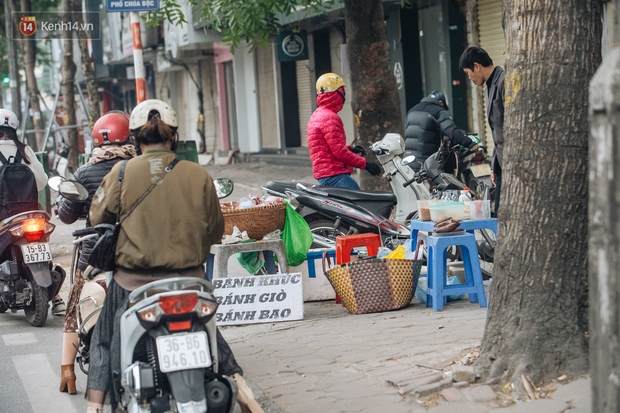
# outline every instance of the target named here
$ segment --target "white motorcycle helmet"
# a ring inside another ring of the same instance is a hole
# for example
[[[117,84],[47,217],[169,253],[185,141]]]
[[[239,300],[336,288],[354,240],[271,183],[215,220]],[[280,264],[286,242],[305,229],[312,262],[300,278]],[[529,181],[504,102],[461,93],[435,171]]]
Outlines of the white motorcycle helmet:
[[[149,121],[149,114],[153,111],[157,112],[164,123],[173,128],[178,128],[178,120],[176,112],[166,103],[157,99],[149,99],[137,105],[130,114],[130,123],[129,127],[132,131],[143,127]]]
[[[0,127],[9,127],[15,130],[17,130],[19,126],[19,121],[15,113],[10,110],[6,109],[0,109]]]

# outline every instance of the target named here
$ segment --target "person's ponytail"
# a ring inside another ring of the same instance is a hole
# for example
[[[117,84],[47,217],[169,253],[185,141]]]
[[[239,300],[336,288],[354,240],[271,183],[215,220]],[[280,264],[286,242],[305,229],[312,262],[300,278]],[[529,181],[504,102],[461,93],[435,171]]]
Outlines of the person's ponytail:
[[[9,127],[2,127],[1,133],[10,138],[14,143],[23,160],[24,163],[29,164],[31,163],[29,158],[26,153],[26,144],[18,140],[17,134],[15,130]]]
[[[172,128],[164,122],[156,111],[149,119],[146,124],[135,133],[135,136],[138,144],[151,145],[149,144],[163,143],[165,144],[174,142],[176,133],[176,128]]]

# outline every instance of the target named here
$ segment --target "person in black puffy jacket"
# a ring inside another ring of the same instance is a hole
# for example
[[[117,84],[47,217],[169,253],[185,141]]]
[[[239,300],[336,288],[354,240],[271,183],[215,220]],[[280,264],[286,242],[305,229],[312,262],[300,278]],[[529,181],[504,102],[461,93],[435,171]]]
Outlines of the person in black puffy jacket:
[[[473,151],[478,149],[479,144],[466,135],[463,131],[457,128],[448,110],[447,100],[441,91],[433,91],[429,96],[422,99],[420,103],[411,108],[407,115],[407,122],[405,132],[405,155],[414,155],[419,163],[409,164],[417,171],[427,158],[439,150],[443,134],[450,139],[452,145],[462,145]]]
[[[112,111],[104,115],[94,124],[92,136],[95,147],[88,162],[77,169],[74,174],[74,180],[83,185],[89,193],[89,199],[85,202],[73,201],[60,196],[57,202],[58,216],[63,223],[70,224],[82,217],[86,217],[86,226],[89,227],[88,213],[92,198],[99,187],[103,179],[117,162],[134,157],[136,153],[134,144],[128,141],[130,135],[128,114],[120,111]],[[73,283],[69,295],[67,308],[64,321],[64,330],[61,369],[61,381],[59,390],[71,394],[76,394],[74,366],[78,345],[76,308],[84,283],[83,274],[88,265],[88,258],[95,244],[95,238],[83,242],[78,264],[73,277]]]

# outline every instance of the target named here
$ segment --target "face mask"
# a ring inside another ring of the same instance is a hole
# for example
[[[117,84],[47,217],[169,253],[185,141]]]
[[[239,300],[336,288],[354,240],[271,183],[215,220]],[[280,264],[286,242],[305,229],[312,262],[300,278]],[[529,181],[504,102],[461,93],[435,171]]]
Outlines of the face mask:
[[[338,89],[337,92],[342,97],[343,103],[344,104],[346,100],[345,94],[344,90]]]

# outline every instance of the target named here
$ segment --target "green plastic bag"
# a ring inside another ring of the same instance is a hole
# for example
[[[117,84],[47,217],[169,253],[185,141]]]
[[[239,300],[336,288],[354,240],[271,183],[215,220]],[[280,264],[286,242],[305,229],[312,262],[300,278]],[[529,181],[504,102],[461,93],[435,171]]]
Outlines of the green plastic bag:
[[[281,237],[283,244],[288,266],[297,266],[303,263],[307,257],[307,253],[311,246],[313,241],[313,236],[307,223],[287,202],[286,205],[286,215],[284,227]]]
[[[235,254],[238,261],[242,268],[252,275],[255,275],[259,273],[263,267],[265,263],[260,257],[260,251],[255,251],[253,252],[244,252]],[[256,240],[243,240],[239,243],[253,242]]]

